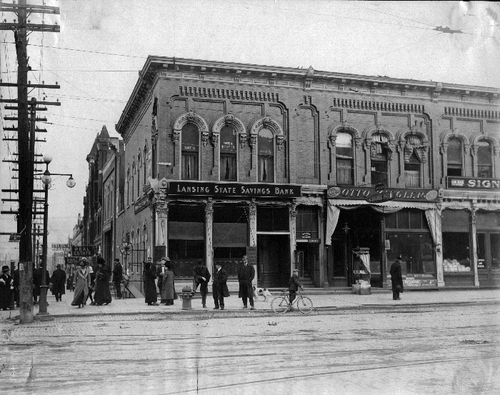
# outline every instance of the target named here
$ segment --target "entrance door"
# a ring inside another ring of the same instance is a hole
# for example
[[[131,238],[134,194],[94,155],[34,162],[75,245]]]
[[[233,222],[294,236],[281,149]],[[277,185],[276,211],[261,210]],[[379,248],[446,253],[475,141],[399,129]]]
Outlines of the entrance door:
[[[349,275],[351,274],[349,270],[350,266],[349,241],[346,236],[338,236],[334,235],[332,239],[333,267],[333,278],[329,280],[331,286],[338,287],[345,287],[350,285]]]
[[[500,233],[489,233],[478,232],[477,237],[478,274],[480,286],[498,286],[500,283]]]
[[[258,235],[257,241],[258,253],[259,286],[267,288],[272,287],[281,287],[288,286],[288,281],[290,277],[290,241],[288,235]]]

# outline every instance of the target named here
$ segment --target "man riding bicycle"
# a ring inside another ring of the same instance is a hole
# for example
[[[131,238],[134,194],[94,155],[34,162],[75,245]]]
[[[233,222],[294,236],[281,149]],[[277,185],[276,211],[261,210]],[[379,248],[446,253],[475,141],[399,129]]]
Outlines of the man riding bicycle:
[[[298,275],[299,271],[298,269],[294,269],[291,277],[289,281],[289,301],[290,305],[292,304],[296,296],[297,291],[299,287],[302,291],[303,289],[302,284],[301,286]]]

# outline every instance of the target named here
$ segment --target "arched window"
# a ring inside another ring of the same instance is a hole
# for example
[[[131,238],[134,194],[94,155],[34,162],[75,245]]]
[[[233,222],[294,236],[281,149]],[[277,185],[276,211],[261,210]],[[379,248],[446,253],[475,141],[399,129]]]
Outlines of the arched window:
[[[338,132],[336,139],[336,157],[337,179],[337,184],[342,185],[353,185],[354,181],[354,172],[353,141],[351,133],[342,132]]]
[[[193,123],[188,123],[183,126],[181,135],[182,141],[182,179],[187,180],[198,180],[199,143],[199,132],[197,127]]]
[[[389,149],[388,144],[389,142],[388,137],[380,133],[376,133],[372,135],[371,153],[370,151],[371,163],[371,183],[374,185],[378,183],[385,183],[386,186],[388,186],[388,167]]]
[[[268,129],[264,128],[259,131],[258,136],[258,169],[259,173],[258,180],[261,182],[274,182],[274,144],[273,133]]]
[[[141,154],[140,151],[138,155],[137,174],[137,197],[139,198],[141,195],[141,167],[143,166],[141,158]]]
[[[422,144],[421,139],[417,136],[411,135],[406,138],[405,154],[404,155],[405,186],[409,188],[417,188],[421,187],[420,183],[421,177],[421,158],[416,154],[418,153],[422,154]]]
[[[236,138],[236,131],[231,127],[225,126],[221,129],[220,136],[220,181],[233,181],[237,180],[237,160],[236,155],[237,151]]]
[[[454,138],[450,138],[448,142],[447,155],[447,176],[462,176],[463,161],[463,157],[462,152],[463,152],[461,139]]]
[[[144,183],[146,183],[148,179],[147,166],[147,147],[144,147],[143,158],[143,177]]]
[[[130,202],[130,167],[127,171],[126,181],[125,190],[125,205],[128,206]]]
[[[132,165],[131,180],[130,184],[131,192],[131,202],[132,204],[135,199],[135,185],[136,169],[136,165],[134,161]]]
[[[487,141],[483,140],[478,142],[477,159],[478,168],[477,171],[477,176],[481,178],[493,178],[492,163],[492,149],[490,143]]]

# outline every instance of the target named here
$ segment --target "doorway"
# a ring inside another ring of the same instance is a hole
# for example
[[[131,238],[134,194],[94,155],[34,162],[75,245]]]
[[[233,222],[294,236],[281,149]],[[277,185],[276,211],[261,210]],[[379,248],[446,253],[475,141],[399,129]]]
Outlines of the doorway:
[[[259,286],[264,288],[288,286],[288,281],[290,277],[290,240],[288,235],[257,235],[258,270]]]

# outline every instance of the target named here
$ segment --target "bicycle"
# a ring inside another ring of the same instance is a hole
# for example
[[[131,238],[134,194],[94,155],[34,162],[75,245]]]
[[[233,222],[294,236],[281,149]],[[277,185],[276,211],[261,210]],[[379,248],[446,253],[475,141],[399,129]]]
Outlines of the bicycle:
[[[288,290],[284,289],[280,295],[275,297],[271,302],[271,307],[274,312],[278,314],[282,314],[288,311],[293,309],[293,306],[295,303],[299,311],[303,314],[309,314],[313,309],[313,304],[312,300],[308,297],[303,295],[301,290],[298,290],[295,298],[291,304],[289,298]]]

